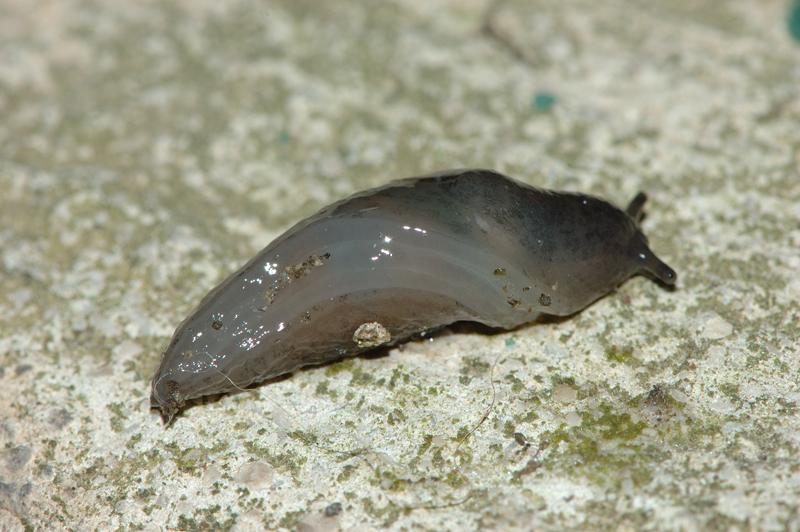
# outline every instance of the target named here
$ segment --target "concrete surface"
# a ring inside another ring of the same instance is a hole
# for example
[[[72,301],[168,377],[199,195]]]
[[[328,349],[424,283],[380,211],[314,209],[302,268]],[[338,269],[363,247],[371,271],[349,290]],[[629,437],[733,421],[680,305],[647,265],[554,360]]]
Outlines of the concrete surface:
[[[453,0],[222,2],[188,0],[135,2],[1,0],[0,16],[0,528],[111,529],[370,529],[579,528],[800,529],[800,339],[800,44],[787,1],[506,1]],[[492,167],[541,186],[595,193],[623,205],[640,188],[651,195],[645,227],[654,249],[680,273],[679,288],[671,293],[640,277],[572,319],[486,337],[466,327],[394,350],[386,357],[343,362],[190,409],[167,431],[148,407],[149,379],[174,328],[211,286],[299,218],[352,191],[404,176],[468,166]]]

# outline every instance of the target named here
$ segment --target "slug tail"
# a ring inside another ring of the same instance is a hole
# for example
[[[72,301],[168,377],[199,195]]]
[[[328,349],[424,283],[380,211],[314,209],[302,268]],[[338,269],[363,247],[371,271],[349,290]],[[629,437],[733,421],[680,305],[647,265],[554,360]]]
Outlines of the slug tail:
[[[644,213],[643,208],[647,200],[647,195],[643,192],[640,191],[630,202],[626,208],[626,212],[638,225],[641,221],[643,217]]]

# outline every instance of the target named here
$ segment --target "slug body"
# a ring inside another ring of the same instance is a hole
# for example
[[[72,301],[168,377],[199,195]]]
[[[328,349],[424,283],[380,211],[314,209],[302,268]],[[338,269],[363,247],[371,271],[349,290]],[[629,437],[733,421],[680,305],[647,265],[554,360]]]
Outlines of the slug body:
[[[635,274],[646,274],[666,284],[674,285],[676,273],[652,253],[638,224],[646,196],[639,194],[625,211],[592,196],[539,190],[489,170],[466,170],[398,181],[355,195],[327,207],[289,229],[208,294],[190,316],[177,329],[153,379],[151,401],[167,423],[188,399],[231,391],[302,368],[360,354],[379,345],[389,345],[457,321],[472,321],[503,329],[514,328],[544,314],[563,316],[578,312]]]

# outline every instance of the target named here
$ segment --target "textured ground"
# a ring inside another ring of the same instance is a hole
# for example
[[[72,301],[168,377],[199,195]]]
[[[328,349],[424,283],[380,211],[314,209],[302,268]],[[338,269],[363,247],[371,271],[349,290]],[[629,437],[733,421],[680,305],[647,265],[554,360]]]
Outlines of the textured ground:
[[[242,1],[105,2],[1,0],[0,16],[0,528],[228,528],[453,528],[800,528],[800,339],[800,14],[781,1],[650,0],[501,2],[488,11],[486,1],[399,0],[390,2]],[[175,326],[210,287],[298,218],[354,190],[439,168],[489,166],[541,186],[590,192],[623,204],[640,188],[652,195],[645,227],[653,247],[680,275],[679,288],[671,293],[639,278],[572,319],[488,337],[465,329],[393,350],[386,358],[350,360],[189,410],[167,431],[148,407],[149,379]]]

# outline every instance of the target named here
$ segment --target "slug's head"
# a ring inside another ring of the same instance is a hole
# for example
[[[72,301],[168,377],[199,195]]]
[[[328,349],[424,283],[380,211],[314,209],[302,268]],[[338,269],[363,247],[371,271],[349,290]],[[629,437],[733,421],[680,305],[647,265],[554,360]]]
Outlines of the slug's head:
[[[636,271],[657,281],[667,286],[674,286],[678,277],[674,270],[656,256],[649,247],[648,240],[639,227],[641,221],[643,217],[643,207],[647,199],[645,193],[639,192],[628,205],[626,212],[634,222],[637,228],[630,244],[630,252],[637,265]]]
[[[247,293],[238,286],[238,290],[214,290],[176,330],[164,354],[159,368],[152,380],[151,395],[151,408],[158,409],[167,425],[188,400],[227,392],[241,388],[237,385],[238,379],[230,373],[242,367],[242,362],[250,359],[249,352],[257,348],[266,335],[266,328],[256,325],[256,311],[249,309]],[[244,294],[243,301],[230,301],[231,297]]]
[[[169,425],[175,416],[183,406],[184,402],[179,389],[178,383],[164,375],[159,371],[153,381],[151,387],[150,408],[159,410],[162,420],[165,425]]]
[[[163,421],[166,425],[170,424],[174,417],[182,408],[186,400],[190,398],[193,384],[193,379],[197,374],[191,350],[185,345],[188,332],[182,324],[175,332],[167,349],[163,355],[160,367],[154,376],[151,387],[151,408],[159,410]]]
[[[655,255],[648,246],[647,239],[643,233],[638,232],[632,243],[632,252],[635,260],[638,266],[637,272],[670,287],[675,285],[677,278],[675,271]]]

